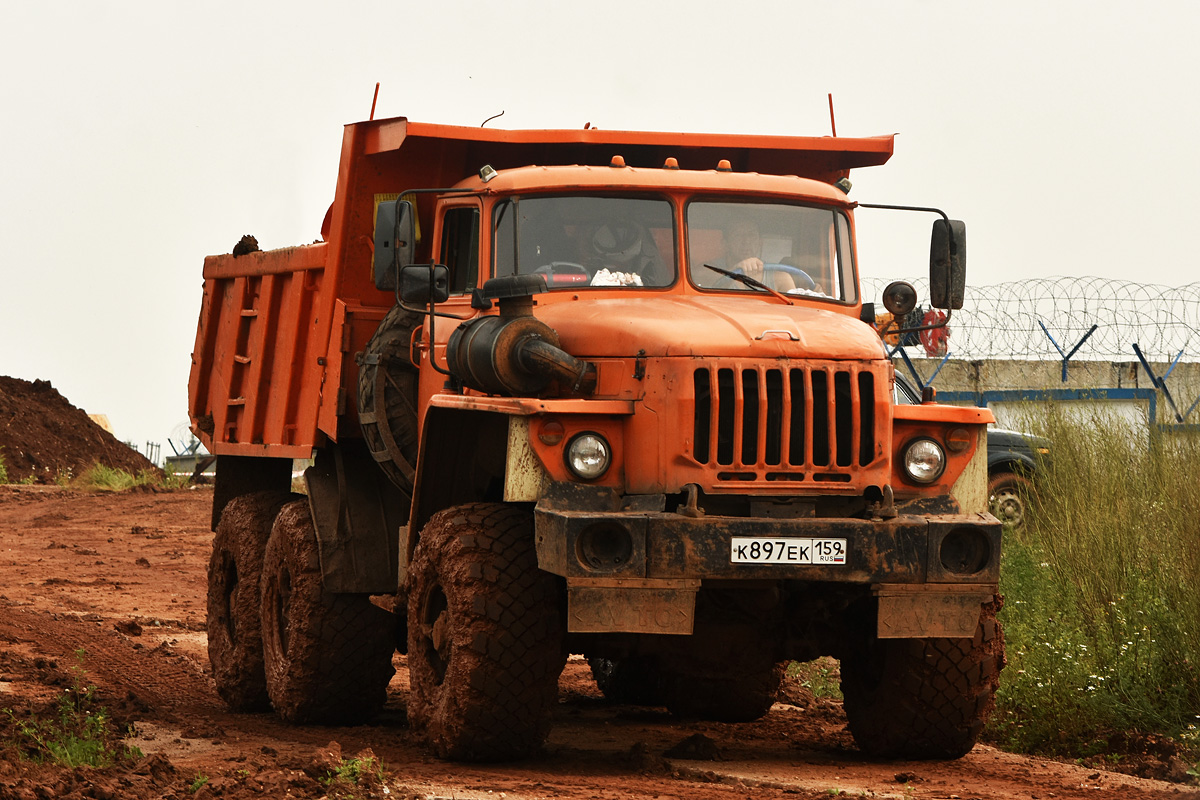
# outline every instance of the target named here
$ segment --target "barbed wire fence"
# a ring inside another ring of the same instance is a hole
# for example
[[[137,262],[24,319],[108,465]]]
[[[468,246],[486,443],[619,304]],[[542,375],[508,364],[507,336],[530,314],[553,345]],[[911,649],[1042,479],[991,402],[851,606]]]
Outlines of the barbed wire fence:
[[[1062,359],[1055,342],[1066,352],[1086,337],[1073,360],[1135,360],[1134,343],[1150,360],[1200,361],[1200,282],[1174,287],[1092,277],[1053,277],[967,287],[963,309],[954,312],[949,328],[949,345],[955,359]],[[868,278],[863,281],[864,301],[874,301],[882,312],[881,296],[887,281]],[[912,281],[920,298],[929,298],[927,279]]]
[[[963,308],[952,313],[944,349],[930,350],[906,337],[906,354],[911,358],[932,357],[938,367],[925,369],[923,378],[909,360],[907,366],[918,380],[932,382],[947,361],[990,364],[971,391],[992,389],[1055,390],[1054,398],[1071,400],[1071,390],[1103,390],[1102,396],[1119,401],[1118,392],[1131,388],[1157,390],[1158,410],[1152,415],[1161,423],[1199,425],[1200,417],[1200,282],[1174,287],[1092,277],[1051,277],[967,288]],[[874,301],[880,311],[885,280],[863,280],[864,301]],[[960,369],[958,381],[943,373],[938,385],[962,390]],[[927,279],[912,281],[920,297],[929,298]]]

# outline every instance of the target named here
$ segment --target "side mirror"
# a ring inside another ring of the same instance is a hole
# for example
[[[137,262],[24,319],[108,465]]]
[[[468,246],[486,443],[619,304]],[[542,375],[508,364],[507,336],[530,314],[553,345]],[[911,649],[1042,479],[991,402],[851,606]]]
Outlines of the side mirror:
[[[400,270],[400,298],[404,303],[424,306],[431,302],[438,303],[445,302],[449,296],[449,275],[447,266],[423,264],[424,265],[405,265]]]
[[[933,222],[930,255],[930,303],[934,308],[947,309],[962,309],[964,300],[965,286],[966,239],[964,221],[938,219]]]
[[[396,290],[396,275],[400,268],[413,263],[415,248],[415,214],[411,201],[398,200],[382,203],[378,206],[374,237],[374,283],[379,290]]]

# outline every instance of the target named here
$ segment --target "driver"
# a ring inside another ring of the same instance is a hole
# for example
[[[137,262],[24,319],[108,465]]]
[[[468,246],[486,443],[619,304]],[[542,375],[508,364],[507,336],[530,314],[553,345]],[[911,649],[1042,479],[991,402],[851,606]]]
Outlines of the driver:
[[[739,218],[732,221],[723,233],[723,244],[725,251],[724,263],[716,264],[731,270],[740,272],[781,292],[787,292],[798,287],[790,274],[780,271],[765,272],[762,257],[762,237],[757,223],[751,218]],[[718,287],[730,280],[724,277],[717,283]]]

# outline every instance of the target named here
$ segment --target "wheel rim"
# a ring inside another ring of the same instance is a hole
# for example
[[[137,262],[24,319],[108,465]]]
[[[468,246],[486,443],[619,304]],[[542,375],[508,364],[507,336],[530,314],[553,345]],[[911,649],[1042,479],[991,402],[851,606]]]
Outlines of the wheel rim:
[[[1014,489],[1005,488],[996,492],[992,499],[991,508],[993,514],[1004,523],[1017,528],[1023,523],[1024,515],[1024,501]]]
[[[420,625],[419,635],[420,641],[420,651],[433,674],[435,685],[442,685],[452,656],[452,645],[450,633],[451,615],[447,598],[440,585],[434,585],[422,597],[419,617]]]

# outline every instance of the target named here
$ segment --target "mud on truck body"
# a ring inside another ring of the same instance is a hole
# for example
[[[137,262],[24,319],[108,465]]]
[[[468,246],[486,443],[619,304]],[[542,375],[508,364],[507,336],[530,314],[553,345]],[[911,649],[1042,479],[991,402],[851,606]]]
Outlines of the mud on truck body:
[[[663,705],[682,716],[747,721],[767,713],[787,661],[838,656],[850,730],[865,753],[885,756],[956,757],[972,747],[992,704],[1004,655],[997,621],[1000,525],[986,512],[986,409],[893,402],[894,373],[858,289],[849,169],[885,163],[893,137],[823,138],[572,130],[510,131],[419,124],[400,118],[347,126],[336,193],[317,244],[208,258],[188,399],[193,429],[217,459],[208,604],[209,650],[218,691],[233,709],[274,711],[293,722],[344,723],[365,719],[385,701],[395,648],[408,654],[410,723],[442,758],[477,760],[519,758],[538,751],[550,727],[557,681],[568,653],[586,654],[602,691],[612,700]],[[932,305],[961,307],[966,242],[962,224],[936,220],[931,251]],[[311,458],[304,496],[291,493],[292,458]],[[762,267],[755,281],[732,240],[746,237]],[[916,295],[900,284],[886,293],[899,319]]]

